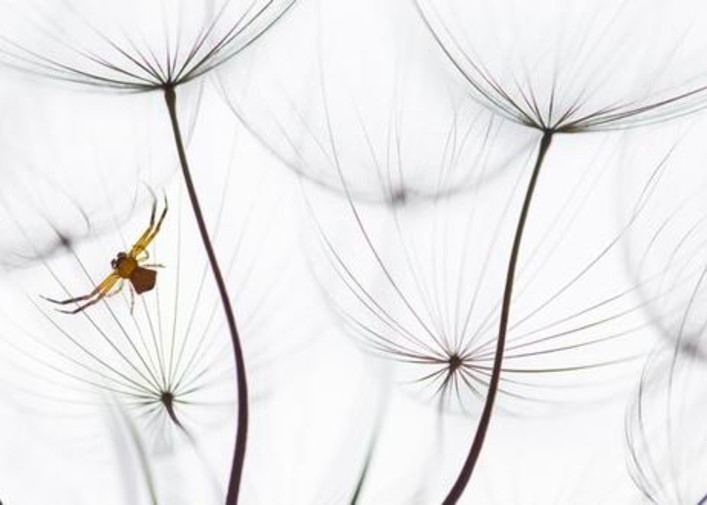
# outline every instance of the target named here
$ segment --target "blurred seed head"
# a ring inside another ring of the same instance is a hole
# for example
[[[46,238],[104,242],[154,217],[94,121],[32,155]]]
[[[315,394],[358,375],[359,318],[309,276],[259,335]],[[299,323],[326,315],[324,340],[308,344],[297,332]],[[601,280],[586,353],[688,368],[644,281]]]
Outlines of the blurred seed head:
[[[705,378],[704,360],[696,355],[683,352],[674,345],[660,345],[648,358],[634,397],[626,414],[627,465],[636,486],[646,499],[656,503],[702,502],[706,494],[701,476],[705,472],[703,406]],[[696,346],[703,347],[702,335],[690,338]]]
[[[526,150],[531,140],[529,134],[516,126],[502,121],[470,100],[459,86],[445,79],[433,51],[408,2],[395,0],[391,2],[327,0],[305,2],[272,33],[257,42],[240,63],[219,69],[218,75],[221,91],[232,111],[273,152],[295,172],[316,185],[340,194],[344,191],[336,169],[337,163],[345,166],[348,190],[356,201],[400,205],[433,199],[437,195],[466,191],[481,182],[475,176],[473,166],[482,162],[488,165],[488,178],[500,172]]]

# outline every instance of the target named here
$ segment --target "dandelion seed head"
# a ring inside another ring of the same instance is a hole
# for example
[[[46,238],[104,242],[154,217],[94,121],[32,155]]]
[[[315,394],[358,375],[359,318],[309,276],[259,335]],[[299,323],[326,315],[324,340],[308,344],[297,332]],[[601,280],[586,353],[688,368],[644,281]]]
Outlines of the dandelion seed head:
[[[476,412],[486,393],[494,358],[503,276],[520,187],[525,173],[521,161],[506,173],[469,195],[455,195],[408,207],[379,208],[325,197],[323,193],[311,193],[315,243],[323,257],[311,261],[322,288],[323,295],[343,326],[367,352],[398,364],[395,368],[399,383],[427,402],[441,402],[450,411]],[[568,161],[559,145],[556,160],[549,161],[548,173],[562,181],[566,192],[552,199],[539,197],[537,220],[530,224],[526,252],[520,264],[514,301],[517,315],[511,318],[499,392],[502,408],[511,412],[536,412],[570,402],[615,396],[619,382],[627,387],[638,356],[651,344],[652,331],[643,318],[642,305],[621,267],[619,242],[624,234],[621,228],[592,226],[598,216],[611,210],[592,206],[589,196],[614,187],[602,156],[589,157],[586,172],[565,170]],[[539,275],[552,269],[552,281],[538,283]]]
[[[190,2],[146,2],[130,1],[100,7],[91,1],[62,2],[61,8],[53,2],[42,2],[23,5],[6,6],[6,18],[0,29],[0,52],[5,65],[57,80],[102,89],[132,93],[171,87],[194,79],[236,55],[258,38],[293,5],[294,0],[265,1],[231,1],[196,3]]]
[[[227,65],[218,71],[219,88],[231,109],[265,145],[291,169],[315,186],[340,194],[344,192],[338,173],[338,167],[345,173],[349,192],[356,201],[389,205],[401,204],[398,193],[404,190],[410,202],[429,200],[439,196],[468,190],[480,182],[468,167],[484,161],[489,175],[502,172],[529,146],[528,132],[502,121],[470,100],[461,88],[441,76],[434,52],[408,5],[403,2],[392,2],[327,0],[307,2],[299,6],[296,15],[289,18],[241,60],[241,65]]]
[[[395,206],[402,206],[406,204],[409,198],[409,192],[402,188],[397,190],[392,193],[390,199],[390,203]]]
[[[627,447],[627,464],[636,488],[648,499],[659,502],[699,502],[705,495],[704,484],[701,479],[706,463],[704,456],[704,428],[703,417],[700,413],[704,400],[705,367],[703,359],[680,352],[675,345],[661,343],[648,358],[631,402],[626,412],[625,431]],[[702,347],[702,335],[694,337],[693,342]]]
[[[643,284],[640,294],[644,301],[646,314],[659,334],[668,341],[681,340],[690,347],[686,352],[694,353],[697,348],[687,336],[701,334],[704,324],[704,316],[697,308],[703,304],[706,291],[704,280],[705,264],[703,255],[705,240],[707,208],[703,202],[707,184],[700,160],[704,153],[702,138],[698,127],[705,122],[701,119],[691,124],[680,125],[660,131],[655,128],[633,133],[625,139],[622,163],[632,169],[621,173],[620,184],[617,189],[621,212],[628,220],[635,212],[634,200],[640,202],[641,213],[636,219],[636,226],[631,229],[626,241],[622,243],[625,268],[632,277]],[[643,191],[637,181],[650,179],[651,183],[647,190]]]
[[[552,1],[527,3],[508,1],[491,3],[450,0],[438,2],[419,0],[417,4],[422,20],[430,30],[456,79],[466,84],[468,92],[487,107],[520,124],[536,129],[570,133],[623,128],[658,122],[693,113],[703,108],[705,103],[705,82],[696,64],[707,43],[701,30],[695,29],[704,13],[698,2],[680,2],[679,6],[639,1],[620,2],[565,2],[559,10]]]
[[[78,314],[61,314],[40,295],[60,300],[89,292],[110,270],[110,262],[119,252],[128,250],[149,222],[151,197],[141,198],[127,221],[114,220],[110,230],[74,244],[66,254],[47,257],[33,267],[14,272],[2,291],[3,299],[15,299],[18,310],[0,310],[8,331],[0,344],[7,350],[3,382],[18,388],[14,393],[30,402],[45,395],[57,403],[103,404],[102,394],[114,398],[133,418],[148,447],[161,452],[182,449],[185,441],[229,426],[236,414],[233,364],[217,297],[190,212],[177,180],[162,188],[151,188],[156,194],[163,191],[171,206],[158,236],[149,244],[149,261],[158,264],[155,288],[131,299],[128,285]],[[316,316],[305,322],[297,319],[298,303],[281,307],[296,261],[296,214],[289,206],[292,198],[283,196],[283,188],[267,179],[278,171],[264,167],[260,172],[231,171],[235,148],[233,133],[224,128],[226,147],[220,160],[210,148],[193,154],[211,159],[214,169],[204,183],[219,197],[210,199],[207,208],[217,249],[224,258],[224,276],[238,289],[234,292],[244,333],[252,336],[244,345],[248,355],[254,402],[263,401],[281,374],[285,375],[298,357],[298,350],[311,335],[308,323],[316,324]],[[261,229],[248,226],[254,215],[283,225]],[[308,303],[302,285],[302,303]]]

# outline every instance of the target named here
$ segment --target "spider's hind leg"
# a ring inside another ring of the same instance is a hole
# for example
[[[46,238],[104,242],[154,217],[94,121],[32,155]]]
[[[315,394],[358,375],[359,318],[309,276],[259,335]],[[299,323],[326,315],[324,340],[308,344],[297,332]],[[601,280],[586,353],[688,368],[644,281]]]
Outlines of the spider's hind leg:
[[[98,295],[100,299],[107,294],[113,287],[120,278],[114,274],[110,274],[89,293],[84,295],[63,300],[58,300],[41,295],[41,297],[50,302],[60,305],[64,305],[81,302],[92,298]]]
[[[108,298],[116,295],[121,292],[124,286],[125,279],[121,278],[120,280],[115,287],[113,287],[110,291],[105,293],[104,297]]]
[[[122,278],[112,274],[104,280],[99,286],[102,286],[98,293],[94,297],[93,299],[73,310],[66,310],[56,309],[60,312],[70,314],[76,314],[97,303],[104,298],[115,294],[122,289],[122,281],[117,289],[113,290],[113,286]],[[57,302],[63,304],[68,301]]]
[[[133,315],[135,302],[135,291],[132,285],[133,284],[129,284],[130,300],[130,312],[131,316]]]

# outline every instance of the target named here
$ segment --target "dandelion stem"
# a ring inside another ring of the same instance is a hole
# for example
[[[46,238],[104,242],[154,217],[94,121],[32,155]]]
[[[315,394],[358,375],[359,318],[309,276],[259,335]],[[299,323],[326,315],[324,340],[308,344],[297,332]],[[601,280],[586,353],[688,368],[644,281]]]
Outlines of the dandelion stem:
[[[238,502],[238,498],[245,456],[248,424],[248,401],[246,376],[244,358],[236,323],[227,289],[209,236],[189,168],[178,120],[176,108],[176,94],[173,86],[165,86],[164,90],[166,103],[170,118],[184,180],[200,233],[217,286],[226,317],[234,353],[238,395],[238,415],[236,436],[233,460],[230,475],[226,500],[226,505],[234,505]]]
[[[158,505],[159,503],[155,480],[149,460],[144,445],[141,440],[138,431],[129,417],[123,412],[121,412],[125,419],[129,434],[135,446],[140,466],[140,469],[143,473],[150,498],[150,505]]]
[[[461,471],[443,503],[445,505],[455,505],[462,495],[470,479],[484,443],[489,425],[498,388],[503,360],[516,267],[526,221],[543,160],[550,147],[554,132],[553,130],[545,130],[540,141],[536,162],[527,187],[524,202],[519,216],[507,271],[502,303],[498,335],[493,367],[486,399],[482,413],[477,426],[473,442]]]
[[[369,444],[365,459],[362,467],[352,496],[349,502],[349,505],[356,505],[359,503],[362,492],[370,473],[370,469],[377,445],[380,426],[380,419],[377,420],[375,430]]]
[[[174,406],[174,395],[170,392],[163,392],[161,396],[160,401],[166,410],[168,415],[172,421],[187,437],[191,439],[190,433],[188,431],[181,422],[176,413]]]

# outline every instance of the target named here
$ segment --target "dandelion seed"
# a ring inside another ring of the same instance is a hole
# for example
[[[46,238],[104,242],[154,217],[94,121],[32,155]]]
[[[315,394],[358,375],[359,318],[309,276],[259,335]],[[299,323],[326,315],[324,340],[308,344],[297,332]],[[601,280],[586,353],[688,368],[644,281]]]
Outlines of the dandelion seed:
[[[418,12],[444,54],[467,86],[468,91],[483,104],[513,121],[536,129],[557,132],[576,132],[626,128],[643,124],[661,122],[700,110],[705,105],[707,86],[699,69],[695,69],[693,60],[707,45],[704,33],[693,27],[704,13],[697,2],[681,2],[679,7],[633,1],[617,4],[611,1],[588,3],[570,1],[557,10],[551,2],[520,3],[510,0],[488,5],[483,2],[439,1],[417,0]]]
[[[494,273],[501,269],[505,258],[497,253],[509,244],[509,225],[522,179],[521,163],[512,172],[469,195],[441,199],[421,207],[378,209],[349,201],[342,204],[315,191],[310,198],[318,236],[328,261],[311,261],[329,303],[353,336],[371,353],[400,362],[401,379],[419,394],[452,409],[475,413],[491,375],[496,337],[494,327],[500,316],[501,286],[494,284]],[[563,186],[568,188],[560,204],[545,199],[537,209],[545,222],[536,224],[539,237],[529,239],[530,254],[520,263],[517,294],[513,297],[519,312],[509,326],[507,364],[503,366],[500,394],[506,411],[541,410],[565,401],[571,389],[573,402],[615,394],[607,389],[611,367],[625,379],[626,362],[639,353],[649,325],[642,319],[643,302],[637,299],[638,286],[615,274],[623,236],[636,225],[634,218],[616,232],[598,229],[589,234],[586,226],[597,218],[598,209],[591,204],[591,197],[611,186],[607,159],[597,155],[582,173],[564,172]],[[552,270],[552,279],[540,285],[536,279]],[[610,271],[616,281],[608,285],[601,274]],[[348,213],[354,217],[349,222],[340,219]],[[603,145],[604,153],[613,152]]]
[[[2,52],[6,64],[22,70],[60,81],[128,93],[162,90],[192,81],[235,56],[252,43],[293,6],[294,0],[231,1],[197,4],[189,2],[160,2],[149,4],[132,0],[105,9],[85,0],[73,0],[62,4],[46,1],[21,6],[5,3],[3,7]]]
[[[701,503],[705,498],[704,483],[701,478],[705,470],[704,443],[705,437],[701,411],[704,395],[705,371],[703,359],[698,356],[679,351],[679,347],[660,345],[647,360],[633,400],[626,413],[627,464],[634,483],[645,499],[657,503]],[[702,348],[702,333],[682,336]]]
[[[694,37],[686,42],[687,27],[675,37],[671,31],[666,38],[656,36],[655,27],[666,24],[664,14],[686,26],[694,20],[682,10],[647,9],[643,2],[625,2],[617,6],[592,4],[590,16],[584,10],[588,4],[570,2],[560,10],[552,10],[549,4],[496,4],[492,7],[481,3],[448,1],[434,2],[419,0],[416,4],[421,17],[439,47],[476,100],[510,120],[540,133],[536,157],[524,197],[509,258],[494,363],[484,408],[467,458],[457,480],[445,499],[445,504],[453,504],[458,501],[471,477],[482,448],[491,418],[503,363],[516,270],[524,233],[539,176],[557,134],[625,128],[663,121],[701,110],[707,102],[707,86],[699,74],[666,68],[676,59],[683,59],[688,68],[690,56],[706,45],[701,33],[690,32]],[[485,27],[494,26],[492,37],[499,32],[504,35],[503,23],[517,15],[526,31],[512,31],[513,37],[503,37],[502,43],[482,44],[470,39],[485,32]],[[621,56],[644,50],[644,42],[666,56],[657,58],[650,52],[650,79],[642,79],[635,66],[627,65],[628,58]],[[669,87],[656,89],[662,76],[674,79]],[[484,19],[484,26],[476,25],[479,19]],[[546,45],[555,36],[552,47]],[[500,54],[494,54],[494,48],[500,48]]]
[[[114,250],[119,243],[128,252],[137,232],[144,232],[146,209],[138,208],[130,222],[115,224],[114,232],[84,241],[65,255],[49,258],[41,265],[12,273],[2,289],[3,300],[14,300],[13,310],[3,310],[1,317],[6,329],[3,340],[3,383],[18,388],[12,393],[47,396],[58,402],[96,403],[96,392],[107,392],[129,412],[151,452],[179,450],[200,443],[206,435],[231,431],[234,407],[233,365],[229,362],[227,327],[219,309],[219,296],[208,281],[208,264],[194,239],[198,231],[188,218],[189,209],[182,191],[173,184],[165,188],[170,204],[169,217],[164,220],[157,239],[145,245],[153,261],[167,265],[154,288],[136,297],[134,311],[127,290],[101,301],[71,318],[57,313],[35,293],[55,293],[60,289],[67,297],[97,283],[92,275],[105,267],[105,250]],[[297,302],[282,308],[283,286],[295,265],[296,251],[291,242],[296,236],[296,225],[284,226],[288,219],[297,220],[281,188],[265,175],[273,171],[262,167],[257,176],[249,170],[233,173],[229,164],[222,164],[226,169],[205,184],[217,196],[207,202],[214,218],[210,230],[225,261],[224,273],[230,285],[239,287],[233,301],[238,301],[244,326],[252,336],[245,345],[254,382],[254,398],[262,398],[281,373],[287,375],[309,333],[309,322],[316,324],[316,317],[306,322],[291,318],[301,310]],[[217,469],[228,460],[224,450],[207,453],[209,463]],[[285,228],[269,226],[262,229],[252,226],[252,218],[258,222],[274,220]],[[197,151],[218,166],[209,147],[206,152]],[[308,302],[303,283],[299,286],[303,304]],[[13,284],[23,287],[19,297]],[[201,464],[199,474],[206,470]]]
[[[703,338],[707,319],[704,312],[705,282],[707,267],[704,256],[705,230],[704,180],[701,159],[704,153],[701,130],[703,119],[698,117],[694,122],[671,129],[650,129],[632,134],[628,140],[624,158],[637,169],[624,175],[620,189],[623,198],[631,198],[635,179],[659,158],[668,167],[656,183],[641,219],[641,226],[632,231],[624,247],[625,267],[636,280],[654,277],[658,281],[647,285],[640,292],[646,302],[646,312],[661,340],[647,359],[635,393],[626,413],[625,426],[628,469],[636,487],[646,500],[656,503],[703,503],[706,494],[701,475],[705,468],[703,415],[706,351]]]
[[[625,268],[638,283],[653,277],[657,280],[644,286],[639,293],[646,302],[646,313],[654,326],[668,342],[673,342],[681,332],[692,333],[701,331],[702,324],[701,315],[696,313],[685,321],[683,316],[685,309],[691,304],[701,305],[706,292],[699,282],[704,265],[702,252],[705,242],[705,218],[707,210],[704,204],[705,181],[699,160],[704,156],[700,128],[704,123],[700,120],[676,129],[650,129],[634,133],[627,137],[622,162],[631,166],[632,170],[623,172],[618,190],[623,214],[629,212],[627,200],[636,197],[635,180],[644,176],[649,167],[661,161],[666,167],[652,189],[650,199],[646,204],[638,224],[623,243]],[[686,352],[691,353],[702,349],[687,338],[684,342]]]
[[[238,423],[227,503],[237,503],[245,457],[248,422],[248,394],[243,351],[228,291],[207,228],[188,161],[182,129],[178,115],[176,90],[191,82],[237,55],[259,38],[294,5],[294,0],[250,0],[242,2],[224,1],[217,5],[182,2],[175,8],[172,2],[151,3],[129,2],[113,5],[110,13],[90,2],[71,3],[56,22],[52,15],[53,3],[20,7],[5,4],[3,22],[0,28],[0,51],[6,65],[47,78],[100,90],[131,93],[161,92],[173,136],[174,146],[202,241],[227,319],[232,346],[238,390]],[[30,36],[21,31],[31,27]],[[30,41],[33,34],[39,41]],[[68,38],[64,31],[71,28]]]
[[[635,298],[638,287],[616,273],[618,244],[634,224],[646,201],[639,198],[632,217],[617,231],[594,227],[599,211],[588,203],[600,184],[611,184],[608,162],[597,155],[584,171],[562,171],[568,192],[559,204],[547,198],[540,200],[538,210],[544,221],[535,223],[536,235],[529,240],[530,254],[518,263],[517,290],[512,294],[519,312],[512,320],[504,309],[503,297],[510,297],[508,287],[495,284],[494,272],[503,268],[504,256],[497,253],[514,240],[507,225],[518,205],[517,196],[523,183],[522,162],[504,177],[470,195],[438,199],[425,209],[376,209],[355,203],[351,198],[345,202],[353,228],[343,228],[340,217],[346,210],[324,214],[312,205],[321,241],[332,269],[319,275],[327,298],[350,332],[372,353],[400,362],[404,379],[428,398],[442,399],[444,405],[467,412],[476,412],[495,376],[502,408],[514,412],[571,401],[616,394],[616,379],[624,381],[634,359],[641,354],[651,327],[643,318],[643,303]],[[496,325],[505,318],[508,325],[505,362],[498,366]],[[345,185],[346,166],[335,165]],[[541,284],[536,280],[552,269],[554,274]],[[643,184],[647,195],[656,175]],[[337,280],[343,288],[338,292],[329,288]],[[331,149],[336,150],[336,135],[330,134]],[[361,246],[351,244],[362,240],[366,256],[361,256]],[[573,252],[563,259],[562,250]],[[336,224],[327,224],[336,215]],[[653,167],[659,173],[664,165]]]

